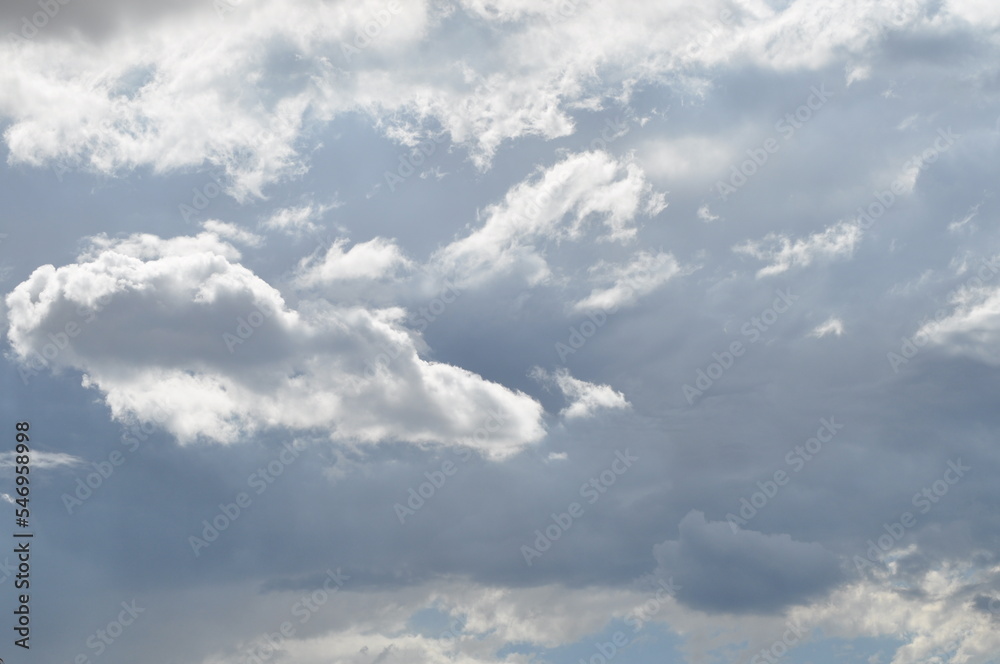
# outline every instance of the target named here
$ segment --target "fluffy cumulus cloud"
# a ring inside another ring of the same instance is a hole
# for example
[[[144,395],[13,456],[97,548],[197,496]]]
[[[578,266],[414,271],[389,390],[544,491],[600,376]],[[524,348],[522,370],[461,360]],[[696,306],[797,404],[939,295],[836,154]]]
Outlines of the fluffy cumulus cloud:
[[[396,277],[402,272],[412,267],[413,263],[404,256],[398,246],[393,241],[382,238],[375,238],[369,241],[355,244],[345,252],[343,248],[346,243],[344,239],[334,242],[323,256],[315,259],[304,259],[300,267],[299,283],[305,287],[330,282],[360,280],[373,280]]]
[[[663,194],[655,193],[636,164],[621,162],[605,152],[587,152],[570,156],[542,172],[537,178],[520,183],[509,191],[502,203],[492,205],[485,210],[486,219],[482,227],[443,248],[432,258],[439,272],[454,276],[462,284],[478,284],[494,275],[517,271],[530,283],[537,283],[551,276],[550,266],[535,244],[546,241],[580,241],[593,224],[601,229],[595,234],[598,241],[627,242],[636,236],[635,219],[637,215],[656,215],[665,205]]]
[[[473,446],[492,456],[503,456],[542,437],[541,407],[532,399],[453,365],[422,359],[402,322],[402,310],[336,306],[325,302],[302,302],[299,309],[289,308],[279,292],[237,262],[240,253],[211,230],[197,236],[163,239],[148,234],[119,240],[96,238],[77,263],[61,267],[42,266],[8,295],[11,344],[24,363],[23,373],[41,365],[55,371],[70,369],[82,372],[84,385],[99,389],[116,418],[160,422],[184,443],[200,438],[229,443],[260,430],[276,427],[305,430],[326,429],[339,438],[375,442],[386,440]],[[502,423],[487,431],[483,424],[492,417]]]
[[[393,3],[371,0],[362,3],[247,1],[181,7],[128,38],[121,31],[98,43],[76,40],[8,39],[3,82],[0,111],[13,120],[5,132],[10,161],[113,173],[148,165],[161,172],[212,163],[226,171],[234,197],[262,196],[267,185],[302,174],[310,164],[298,141],[314,125],[354,111],[386,116],[386,134],[412,144],[436,128],[468,148],[476,164],[486,168],[503,142],[530,135],[555,138],[573,133],[572,108],[600,106],[604,96],[628,95],[638,84],[671,78],[697,92],[707,81],[686,69],[717,65],[735,56],[780,69],[823,66],[844,50],[860,53],[886,30],[927,21],[917,0],[892,3],[858,2],[841,12],[799,1],[783,13],[760,3],[711,3],[694,9],[680,2],[649,4],[636,0],[616,7],[574,1],[529,8],[522,3],[465,3],[461,8],[424,2]],[[410,48],[432,33],[443,37],[442,23],[460,13],[510,29],[492,37],[498,56],[490,69],[450,57],[463,43],[445,38],[435,54],[409,60]],[[75,8],[66,6],[49,22],[71,24]],[[105,3],[101,11],[114,15],[115,3]],[[601,85],[594,86],[594,70],[602,72]],[[253,94],[244,93],[246,81],[253,84]],[[967,6],[958,16],[976,13]]]
[[[541,382],[555,385],[562,393],[570,404],[560,412],[567,419],[585,418],[592,417],[603,409],[628,409],[630,405],[622,393],[615,391],[610,385],[598,385],[572,377],[567,370],[561,369],[551,374],[536,366],[532,371],[532,375]]]
[[[39,625],[62,624],[59,636],[31,642],[42,661],[82,661],[91,637],[132,601],[148,610],[100,655],[107,664],[138,661],[160,651],[176,661],[223,664],[252,661],[388,663],[406,661],[524,664],[533,661],[739,662],[772,661],[993,664],[1000,618],[996,430],[1000,327],[1000,241],[995,166],[1000,148],[1000,9],[990,0],[707,0],[621,0],[218,0],[160,3],[119,0],[11,0],[0,8],[0,127],[6,226],[0,229],[0,316],[8,381],[2,402],[8,422],[30,422],[31,509],[17,505],[19,453],[0,455],[0,496],[47,530],[32,606]],[[324,587],[326,570],[342,570],[344,586]],[[540,554],[526,565],[524,544]]]

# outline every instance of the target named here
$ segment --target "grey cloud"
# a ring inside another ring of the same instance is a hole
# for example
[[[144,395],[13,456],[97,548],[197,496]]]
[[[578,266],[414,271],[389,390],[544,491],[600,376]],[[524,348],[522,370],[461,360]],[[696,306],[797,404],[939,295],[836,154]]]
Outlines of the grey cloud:
[[[716,612],[772,612],[813,599],[832,589],[843,577],[839,562],[835,556],[818,544],[798,542],[787,535],[770,535],[748,530],[733,531],[727,522],[707,522],[703,513],[692,511],[680,521],[678,539],[658,545],[654,551],[659,564],[658,573],[665,578],[672,577],[679,583],[678,599],[693,608]]]

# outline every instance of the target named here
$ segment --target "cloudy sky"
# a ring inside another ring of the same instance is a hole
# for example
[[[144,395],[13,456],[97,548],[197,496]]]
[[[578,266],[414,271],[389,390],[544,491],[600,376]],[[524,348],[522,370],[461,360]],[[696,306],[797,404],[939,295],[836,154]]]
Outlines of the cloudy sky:
[[[31,422],[31,651],[14,646],[16,553],[0,554],[1,658],[15,663],[281,664],[603,664],[918,664],[990,664],[1000,649],[1000,412],[996,407],[1000,378],[1000,5],[990,0],[618,0],[14,0],[0,7],[1,303],[4,357],[0,481],[8,533],[15,532],[15,422]]]

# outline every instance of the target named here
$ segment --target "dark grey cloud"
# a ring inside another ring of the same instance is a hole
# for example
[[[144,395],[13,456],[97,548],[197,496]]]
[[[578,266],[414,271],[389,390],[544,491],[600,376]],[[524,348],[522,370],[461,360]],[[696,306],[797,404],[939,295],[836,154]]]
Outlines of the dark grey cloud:
[[[678,540],[665,542],[655,548],[660,575],[675,578],[679,586],[677,596],[680,601],[696,609],[730,613],[779,611],[793,604],[800,604],[823,595],[844,578],[837,557],[818,544],[800,542],[785,534],[771,535],[741,529],[734,532],[727,522],[706,522],[704,514],[693,510],[680,521]]]
[[[0,7],[0,33],[7,37],[9,33],[30,41],[50,41],[81,36],[94,41],[107,39],[116,33],[141,31],[158,20],[188,14],[195,20],[221,20],[223,15],[213,10],[213,3],[196,0],[168,0],[164,2],[151,2],[131,0],[11,0]],[[224,7],[231,9],[241,4],[245,0],[220,0]]]

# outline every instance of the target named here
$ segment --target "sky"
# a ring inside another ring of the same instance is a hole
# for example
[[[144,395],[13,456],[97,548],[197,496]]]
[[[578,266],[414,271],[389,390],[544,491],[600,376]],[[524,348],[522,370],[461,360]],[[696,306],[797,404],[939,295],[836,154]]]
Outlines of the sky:
[[[1000,227],[1000,5],[989,0],[707,0],[703,2],[620,0],[14,0],[0,6],[0,300],[3,360],[0,502],[9,534],[0,557],[1,658],[9,664],[424,664],[988,664],[1000,661],[1000,444]],[[29,524],[16,524],[19,473],[18,422],[29,425]],[[29,587],[18,587],[17,533],[31,532]],[[30,648],[16,644],[20,605],[29,605]]]

